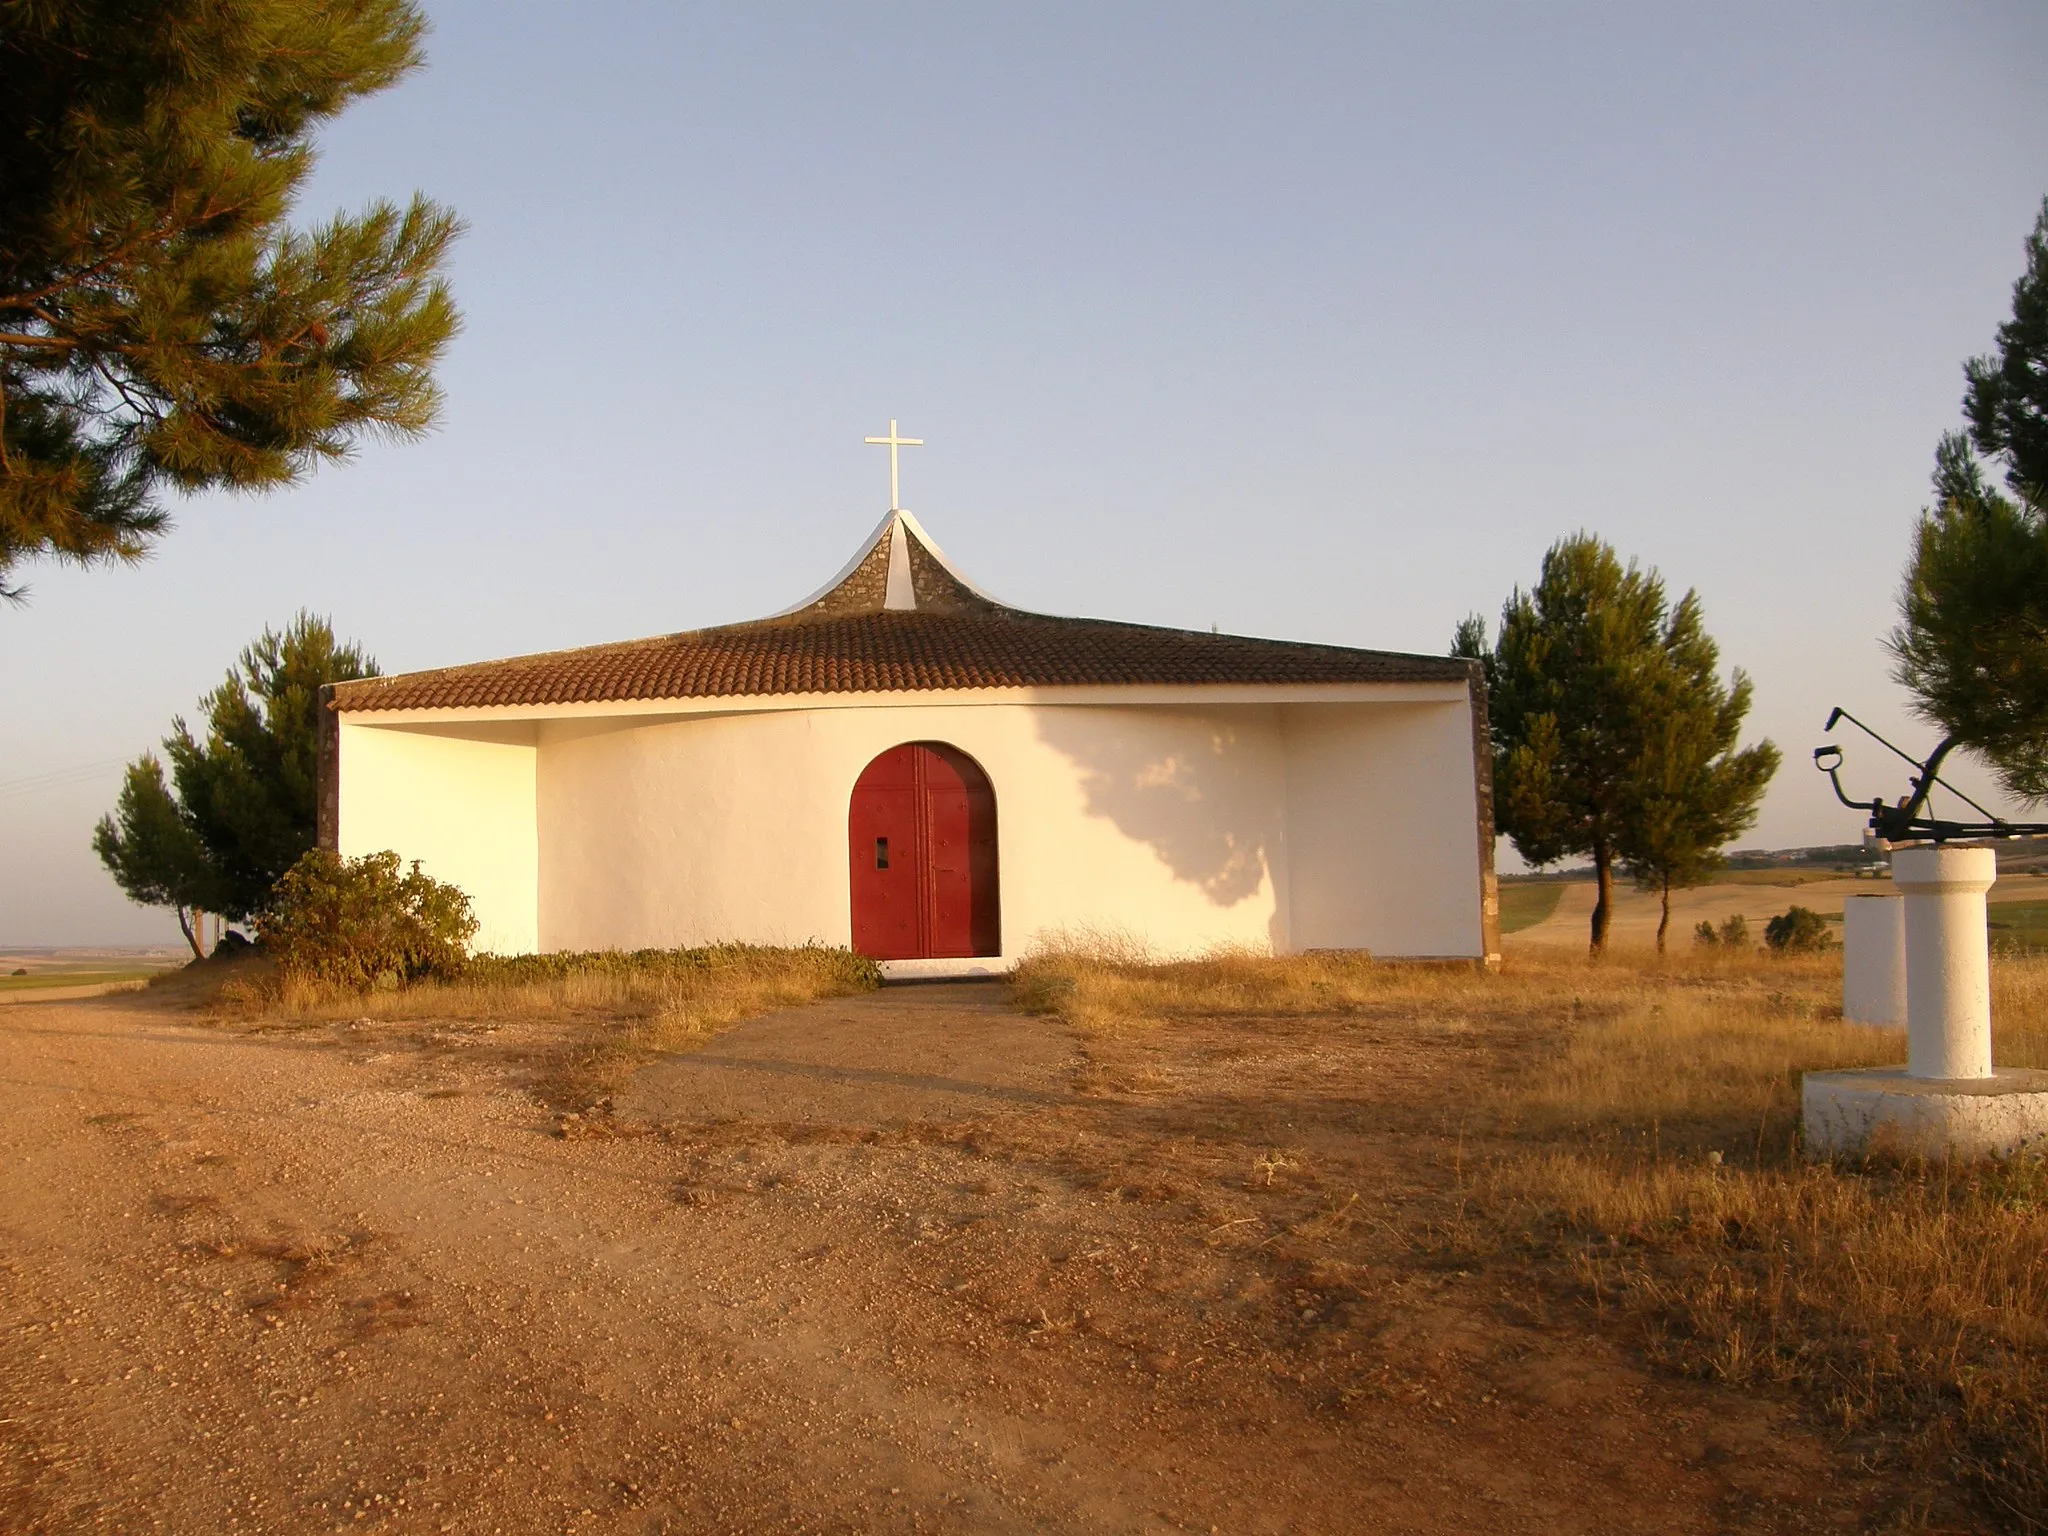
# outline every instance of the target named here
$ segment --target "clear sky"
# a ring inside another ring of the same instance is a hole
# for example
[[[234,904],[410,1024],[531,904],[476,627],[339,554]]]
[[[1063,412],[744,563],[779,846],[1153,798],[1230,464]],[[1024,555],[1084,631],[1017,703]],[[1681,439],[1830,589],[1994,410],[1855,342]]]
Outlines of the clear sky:
[[[1833,703],[1918,739],[1880,649],[1939,432],[1958,424],[1962,360],[1990,346],[2048,179],[2048,9],[2039,5],[821,6],[431,3],[430,68],[333,127],[306,217],[424,189],[469,221],[452,275],[467,327],[445,363],[446,421],[428,442],[378,447],[288,493],[184,502],[157,559],[131,570],[28,569],[33,601],[0,617],[0,944],[136,942],[176,936],[168,917],[128,906],[87,847],[125,759],[152,745],[261,627],[311,607],[395,671],[699,627],[776,611],[827,579],[887,507],[885,453],[861,444],[894,417],[929,446],[905,451],[904,499],[969,576],[1007,601],[1045,611],[1439,653],[1466,612],[1493,614],[1558,535],[1585,527],[1700,594],[1725,658],[1756,678],[1754,726],[1788,757],[1748,846],[1852,840],[1859,831],[1806,758]],[[1851,753],[1859,787],[1901,788],[1872,752]]]

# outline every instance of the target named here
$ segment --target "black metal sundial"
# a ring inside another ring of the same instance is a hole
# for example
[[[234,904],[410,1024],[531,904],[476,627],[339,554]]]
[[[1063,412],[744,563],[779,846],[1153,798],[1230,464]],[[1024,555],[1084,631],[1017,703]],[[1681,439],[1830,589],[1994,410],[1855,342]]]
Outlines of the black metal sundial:
[[[2048,834],[2048,822],[2013,822],[1998,817],[1939,776],[1940,767],[1955,744],[1953,738],[1944,739],[1924,762],[1917,760],[1839,706],[1832,711],[1823,729],[1831,732],[1840,720],[1849,722],[1916,770],[1909,780],[1910,792],[1891,805],[1877,797],[1866,802],[1853,799],[1843,791],[1839,776],[1844,760],[1843,748],[1832,743],[1813,749],[1815,765],[1828,775],[1838,799],[1849,808],[1869,813],[1868,829],[1878,838],[1891,843],[2005,839]],[[1984,819],[1970,822],[1932,815],[1930,798],[1937,785],[1977,812]]]

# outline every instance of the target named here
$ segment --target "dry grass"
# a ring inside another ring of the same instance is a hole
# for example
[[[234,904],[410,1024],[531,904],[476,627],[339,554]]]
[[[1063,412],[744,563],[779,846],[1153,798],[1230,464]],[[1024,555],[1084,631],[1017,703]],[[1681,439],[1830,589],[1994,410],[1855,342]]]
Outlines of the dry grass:
[[[1874,1432],[1874,1450],[1906,1458],[1923,1476],[1958,1475],[2023,1529],[2037,1529],[2048,1504],[2048,1274],[2048,1181],[2038,1160],[1978,1167],[1844,1169],[1793,1162],[1754,1169],[1568,1146],[1500,1158],[1480,1174],[1476,1204],[1495,1223],[1523,1240],[1600,1308],[1631,1322],[1660,1363],[1732,1384],[1794,1387],[1846,1430]]]
[[[217,995],[218,1006],[230,1014],[310,1022],[365,1018],[393,1021],[595,1016],[665,1020],[684,1034],[718,1028],[751,1011],[870,989],[879,981],[874,966],[849,952],[817,946],[786,948],[729,945],[701,950],[648,952],[645,959],[608,953],[572,957],[554,974],[520,977],[521,967],[495,964],[489,956],[462,978],[371,990],[338,987],[308,978],[269,971],[228,981]]]
[[[1117,933],[1068,934],[1024,959],[1012,976],[1016,1003],[1034,1012],[1056,1013],[1082,1030],[1114,1030],[1153,1026],[1175,1018],[1257,1014],[1269,1017],[1351,1012],[1396,1001],[1450,1001],[1470,992],[1476,968],[1462,964],[1409,966],[1376,962],[1361,953],[1336,951],[1281,958],[1223,949],[1196,960],[1159,963],[1138,942]]]
[[[362,992],[268,971],[228,980],[215,996],[214,1008],[235,1021],[287,1027],[339,1022],[429,1023],[464,1022],[550,1026],[546,1069],[536,1087],[543,1099],[560,1104],[587,1104],[605,1093],[649,1055],[692,1048],[739,1021],[782,1007],[872,990],[880,979],[873,964],[847,951],[814,946],[781,948],[729,945],[701,951],[651,952],[646,956],[593,955],[587,969],[565,964],[560,973],[526,980],[465,979]]]
[[[2048,1176],[2037,1159],[1977,1166],[1807,1163],[1797,1140],[1801,1069],[1895,1063],[1904,1057],[1903,1034],[1841,1024],[1837,960],[1727,962],[1723,979],[1637,966],[1605,978],[1600,1006],[1581,1006],[1549,1050],[1500,1090],[1502,1126],[1515,1140],[1486,1165],[1475,1194],[1493,1222],[1536,1245],[1586,1292],[1637,1324],[1656,1358],[1682,1369],[1732,1382],[1796,1387],[1847,1430],[1873,1432],[1928,1472],[1958,1475],[2020,1529],[2044,1529],[2048,1492]],[[2048,1055],[2048,961],[2011,957],[1994,965],[1998,1061],[2040,1066]]]
[[[1500,972],[1381,965],[1336,955],[1274,959],[1235,955],[1149,966],[1111,948],[1076,946],[1032,958],[1016,977],[1021,1004],[1062,1014],[1085,1032],[1171,1028],[1175,1020],[1370,1012],[1485,1036],[1493,1049],[1476,1097],[1440,1106],[1445,1121],[1466,1133],[1464,1216],[1450,1235],[1460,1261],[1526,1273],[1533,1283],[1581,1297],[1668,1367],[1741,1386],[1792,1389],[1862,1443],[1862,1455],[1901,1462],[1925,1480],[1955,1480],[2008,1529],[2048,1531],[2048,1172],[2038,1160],[1972,1166],[1808,1163],[1798,1140],[1800,1071],[1903,1060],[1904,1035],[1841,1023],[1839,959],[1741,952],[1616,955],[1603,962],[1512,951]],[[1999,1064],[2048,1067],[2048,957],[1993,961]]]

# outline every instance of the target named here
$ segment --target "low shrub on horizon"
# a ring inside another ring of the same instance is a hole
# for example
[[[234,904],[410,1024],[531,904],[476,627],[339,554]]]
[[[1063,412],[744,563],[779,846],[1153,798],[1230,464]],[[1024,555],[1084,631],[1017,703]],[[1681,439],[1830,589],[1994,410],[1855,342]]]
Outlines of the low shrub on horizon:
[[[1771,950],[1781,952],[1819,951],[1832,947],[1835,941],[1826,918],[1811,909],[1795,904],[1784,913],[1768,919],[1765,929],[1765,943]]]
[[[1711,921],[1702,919],[1694,929],[1695,945],[1704,948],[1746,949],[1750,944],[1750,935],[1746,917],[1738,913],[1726,918],[1718,929]]]

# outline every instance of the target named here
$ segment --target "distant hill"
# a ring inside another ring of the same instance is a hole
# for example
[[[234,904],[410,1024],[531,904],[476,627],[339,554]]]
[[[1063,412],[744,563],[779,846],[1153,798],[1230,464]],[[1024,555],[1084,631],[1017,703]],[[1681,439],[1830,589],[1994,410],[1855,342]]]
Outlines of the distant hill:
[[[1880,860],[1882,855],[1859,842],[1854,843],[1774,850],[1754,849],[1737,849],[1726,857],[1726,868],[1740,870],[1754,870],[1778,867],[1822,867],[1852,869]]]
[[[1725,868],[1730,871],[1764,871],[1776,868],[1791,870],[1838,870],[1847,874],[1884,864],[1886,855],[1859,842],[1783,849],[1737,849],[1726,857]],[[2001,873],[2048,872],[2048,837],[2021,837],[1995,845]],[[1591,866],[1574,866],[1523,874],[1502,874],[1502,882],[1591,880]]]

